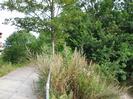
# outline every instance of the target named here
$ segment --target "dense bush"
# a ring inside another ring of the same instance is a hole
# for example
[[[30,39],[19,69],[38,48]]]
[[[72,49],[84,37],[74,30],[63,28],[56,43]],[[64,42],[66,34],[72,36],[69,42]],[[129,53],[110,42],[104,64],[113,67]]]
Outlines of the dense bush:
[[[9,37],[6,41],[6,45],[3,53],[3,59],[6,61],[13,63],[20,63],[24,62],[28,60],[28,58],[29,50],[33,47],[31,47],[33,43],[34,43],[36,39],[35,38],[32,34],[28,33],[25,31],[19,31],[15,33],[14,33],[10,36]]]
[[[108,70],[113,72],[110,73],[114,74],[114,72],[116,77],[120,80],[133,79],[132,74],[133,66],[132,62],[133,58],[133,33],[132,31],[133,27],[130,25],[133,23],[132,16],[131,5],[132,5],[130,1],[125,1],[122,5],[126,8],[121,9],[121,11],[117,9],[117,5],[115,9],[115,3],[111,0],[103,0],[99,2],[95,2],[95,0],[90,3],[94,4],[94,6],[87,6],[88,5],[90,1],[75,5],[72,5],[66,8],[61,14],[60,20],[61,20],[64,26],[63,33],[67,33],[69,34],[68,38],[66,38],[67,45],[69,45],[74,51],[75,47],[79,49],[83,49],[84,53],[86,54],[87,58],[92,60],[97,63],[102,67],[103,71],[104,72],[109,71]],[[85,5],[86,7],[86,8],[84,12],[80,9],[83,7],[83,9]]]
[[[119,96],[122,90],[120,90],[120,88],[116,82],[115,83],[113,77],[111,77],[109,78],[104,75],[103,74],[99,68],[99,65],[93,64],[92,63],[88,64],[84,56],[81,54],[75,51],[74,54],[68,55],[66,52],[66,57],[64,57],[61,55],[60,54],[54,55],[54,57],[50,55],[44,55],[38,56],[36,62],[35,60],[35,65],[36,65],[39,71],[39,79],[40,77],[39,84],[39,90],[41,93],[42,97],[44,97],[45,88],[44,87],[47,81],[48,71],[49,71],[49,67],[51,67],[51,76],[50,85],[51,83],[50,90],[50,95],[51,99],[119,99]]]

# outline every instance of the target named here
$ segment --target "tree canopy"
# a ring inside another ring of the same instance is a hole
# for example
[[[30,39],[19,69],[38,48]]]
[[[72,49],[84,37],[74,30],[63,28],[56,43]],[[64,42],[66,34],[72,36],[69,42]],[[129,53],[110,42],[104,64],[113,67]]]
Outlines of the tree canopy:
[[[100,64],[101,68],[105,74],[114,74],[119,80],[123,80],[132,78],[133,72],[132,73],[133,67],[133,63],[132,65],[133,57],[133,4],[133,0],[98,0],[8,0],[3,3],[1,7],[8,10],[12,11],[16,10],[17,11],[25,14],[25,18],[19,18],[17,17],[11,20],[10,21],[21,29],[24,29],[28,31],[32,31],[40,33],[39,41],[42,46],[43,41],[47,44],[52,45],[53,49],[53,53],[57,52],[62,50],[64,42],[74,50],[75,48],[79,49],[83,49],[84,53],[88,59]]]

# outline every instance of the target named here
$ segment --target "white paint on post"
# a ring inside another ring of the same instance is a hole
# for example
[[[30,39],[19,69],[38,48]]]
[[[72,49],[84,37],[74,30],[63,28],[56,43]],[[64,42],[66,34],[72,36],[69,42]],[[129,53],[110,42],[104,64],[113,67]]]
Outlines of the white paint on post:
[[[49,69],[49,72],[46,85],[46,99],[49,99],[49,95],[50,85],[50,81],[51,71]]]

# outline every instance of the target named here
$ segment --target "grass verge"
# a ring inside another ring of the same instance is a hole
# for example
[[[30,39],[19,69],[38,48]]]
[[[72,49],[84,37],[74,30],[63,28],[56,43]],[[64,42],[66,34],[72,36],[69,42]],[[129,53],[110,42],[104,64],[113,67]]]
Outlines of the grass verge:
[[[1,77],[7,74],[12,71],[16,70],[16,69],[25,65],[25,63],[23,64],[15,64],[7,63],[1,60],[3,59],[0,57],[0,77]]]
[[[11,65],[13,64],[2,64],[4,65],[0,65],[0,77],[5,75],[14,70],[18,67],[16,66]]]

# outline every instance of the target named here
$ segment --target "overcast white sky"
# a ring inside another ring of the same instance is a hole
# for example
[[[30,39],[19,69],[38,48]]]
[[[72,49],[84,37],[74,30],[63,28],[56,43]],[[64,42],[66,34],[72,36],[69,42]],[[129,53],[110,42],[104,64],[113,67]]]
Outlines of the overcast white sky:
[[[2,10],[2,12],[0,9],[0,32],[3,33],[2,38],[1,40],[0,38],[0,41],[4,42],[5,41],[8,36],[9,38],[9,34],[10,36],[13,32],[17,30],[15,27],[15,26],[8,25],[2,24],[6,18],[9,19],[7,18],[20,17],[24,17],[24,14],[16,12],[16,11],[11,12],[9,11]],[[39,36],[39,34],[33,33],[31,33],[37,37]],[[4,1],[8,1],[6,0],[0,0],[0,4],[1,3]],[[41,0],[37,0],[39,1]],[[59,10],[59,12],[60,12],[60,11]]]
[[[16,30],[15,26],[7,25],[3,24],[4,20],[7,18],[20,17],[24,16],[22,15],[24,14],[21,14],[15,11],[13,12],[7,11],[3,10],[5,11],[0,11],[0,32],[3,33],[1,41],[4,42],[5,39],[6,41],[6,38],[10,35],[15,31],[16,31]]]
[[[18,17],[21,16],[19,17],[23,16],[23,15],[17,12],[13,11],[13,12],[2,10],[0,10],[0,32],[3,33],[2,38],[1,40],[0,38],[0,41],[4,42],[9,35],[11,35],[15,30],[16,32],[16,30],[15,26],[7,25],[3,24],[4,20],[7,18],[12,18],[18,16]],[[0,0],[0,4],[1,3],[4,1],[7,1],[5,0]]]
[[[13,26],[1,24],[4,22],[5,18],[9,18],[15,16],[15,13],[13,13],[6,11],[1,11],[0,9],[0,32],[2,32],[3,33],[2,38],[1,40],[0,38],[0,41],[4,42],[5,39],[15,31],[15,27]],[[0,3],[4,1],[6,0],[0,0]]]

